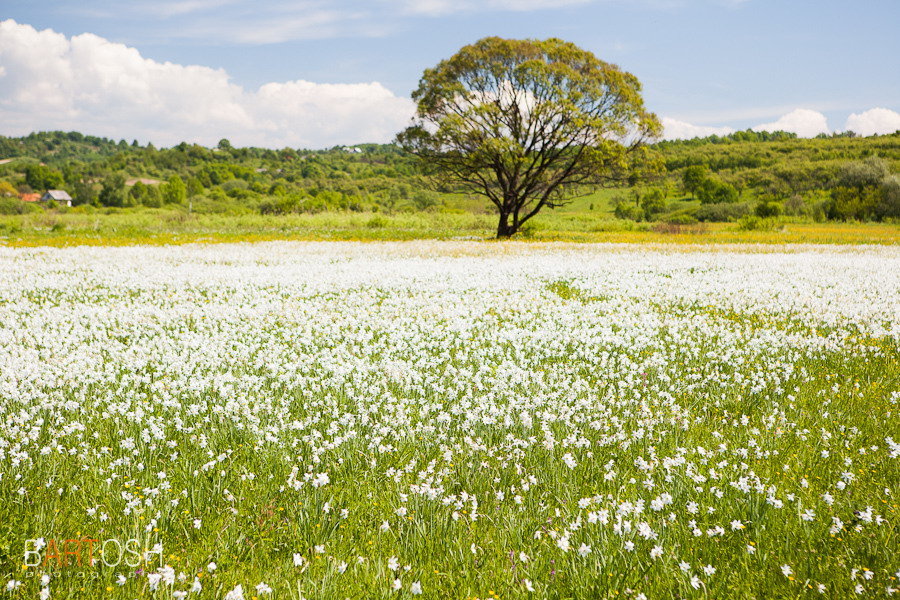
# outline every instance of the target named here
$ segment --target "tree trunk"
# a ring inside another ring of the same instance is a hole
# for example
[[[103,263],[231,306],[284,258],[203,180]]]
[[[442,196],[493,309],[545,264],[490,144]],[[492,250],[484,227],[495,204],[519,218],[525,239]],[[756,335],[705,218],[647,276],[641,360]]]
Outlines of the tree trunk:
[[[497,238],[507,238],[513,235],[516,231],[515,225],[509,225],[509,214],[505,212],[501,212],[500,214],[497,232]]]

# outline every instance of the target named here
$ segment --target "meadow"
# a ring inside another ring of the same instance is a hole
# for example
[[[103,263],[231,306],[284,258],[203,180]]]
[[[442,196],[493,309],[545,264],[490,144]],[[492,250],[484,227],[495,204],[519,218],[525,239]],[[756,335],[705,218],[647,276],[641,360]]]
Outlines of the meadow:
[[[154,245],[208,242],[313,241],[490,240],[496,235],[496,216],[482,203],[466,203],[457,199],[452,212],[369,212],[329,211],[311,214],[270,215],[189,213],[185,208],[75,209],[64,212],[39,212],[20,215],[0,215],[0,246]],[[516,238],[527,241],[684,244],[900,244],[900,226],[894,223],[850,222],[818,222],[786,217],[759,220],[755,228],[747,228],[738,223],[712,223],[678,224],[637,222],[615,218],[609,205],[609,190],[559,209],[545,212],[534,219]]]
[[[895,246],[632,245],[420,240],[413,242],[282,242],[122,246],[0,247],[0,594],[5,598],[328,599],[339,598],[834,598],[891,596],[900,586],[900,420],[900,250]]]

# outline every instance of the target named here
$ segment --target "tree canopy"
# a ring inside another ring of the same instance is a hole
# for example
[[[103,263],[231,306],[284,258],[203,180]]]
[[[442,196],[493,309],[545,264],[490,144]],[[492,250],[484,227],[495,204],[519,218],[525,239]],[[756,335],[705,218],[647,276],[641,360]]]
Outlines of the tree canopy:
[[[513,40],[489,37],[467,46],[432,69],[426,70],[412,98],[417,102],[416,122],[397,137],[403,147],[421,158],[436,174],[466,190],[486,195],[499,211],[498,238],[512,235],[543,208],[558,206],[591,186],[623,180],[634,173],[634,166],[644,162],[644,144],[658,135],[662,128],[655,115],[645,110],[638,79],[575,45],[558,39],[536,40]]]

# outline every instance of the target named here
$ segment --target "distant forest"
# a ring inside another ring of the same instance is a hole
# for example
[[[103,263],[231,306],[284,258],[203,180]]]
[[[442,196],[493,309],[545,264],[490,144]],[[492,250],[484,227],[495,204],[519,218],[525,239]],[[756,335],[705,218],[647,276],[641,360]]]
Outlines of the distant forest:
[[[10,214],[44,210],[95,210],[99,207],[168,207],[204,213],[249,213],[278,214],[331,211],[459,211],[457,190],[435,186],[419,169],[416,159],[393,145],[366,144],[325,150],[237,148],[224,138],[215,148],[183,143],[166,149],[69,132],[43,132],[17,138],[0,136],[0,213]],[[900,220],[900,133],[862,138],[849,133],[805,139],[783,132],[755,132],[747,130],[728,135],[653,144],[660,162],[655,176],[616,190],[607,209],[620,219],[689,223],[699,221],[733,221],[745,218],[791,217],[817,221],[832,220],[887,221]],[[52,202],[21,202],[25,194],[60,189],[71,194],[73,208],[64,208]]]

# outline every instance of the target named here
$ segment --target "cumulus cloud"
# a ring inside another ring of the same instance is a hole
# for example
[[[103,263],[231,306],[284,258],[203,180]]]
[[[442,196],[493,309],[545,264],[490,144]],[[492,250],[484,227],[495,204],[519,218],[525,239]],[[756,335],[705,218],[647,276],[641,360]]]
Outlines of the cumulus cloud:
[[[800,137],[814,137],[821,133],[830,133],[826,117],[820,112],[808,109],[801,108],[786,114],[773,122],[760,124],[752,128],[755,131],[785,131],[794,133]]]
[[[232,82],[226,71],[202,66],[161,63],[145,58],[137,50],[88,33],[68,38],[51,30],[40,30],[8,19],[0,23],[0,133],[14,136],[47,129],[75,130],[115,138],[135,138],[167,146],[183,141],[212,145],[225,136],[235,144],[271,147],[325,147],[337,144],[387,141],[407,123],[414,110],[411,100],[396,96],[380,83],[322,84],[305,81],[269,83],[250,91]]]
[[[890,134],[900,130],[900,113],[884,108],[874,108],[858,114],[856,113],[851,114],[846,121],[845,130],[852,131],[863,136]]]
[[[667,117],[662,117],[661,121],[664,128],[663,139],[687,139],[717,135],[721,136],[730,134],[736,132],[733,128],[725,126],[720,127],[696,125],[683,121]]]

